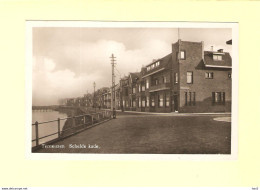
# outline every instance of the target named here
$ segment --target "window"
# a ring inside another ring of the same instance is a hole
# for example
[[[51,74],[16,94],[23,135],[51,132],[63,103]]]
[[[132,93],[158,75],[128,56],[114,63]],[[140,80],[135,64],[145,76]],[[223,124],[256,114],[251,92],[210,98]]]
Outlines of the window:
[[[180,59],[184,60],[186,58],[185,51],[181,51],[180,54]]]
[[[232,73],[228,73],[228,78],[231,79],[232,77]]]
[[[142,85],[142,91],[145,91],[145,85]]]
[[[147,95],[146,100],[146,106],[149,107],[149,97]]]
[[[184,96],[185,94],[185,106],[194,106],[196,103],[196,93],[194,92],[185,92]]]
[[[136,88],[134,86],[132,90],[133,92],[134,95],[136,92]]]
[[[221,61],[222,59],[222,55],[213,55],[213,60],[217,61]]]
[[[163,94],[160,94],[158,97],[158,101],[159,107],[163,107]]]
[[[178,73],[174,73],[174,83],[177,84],[178,84]]]
[[[159,83],[158,79],[155,79],[155,85],[158,85]]]
[[[208,79],[213,79],[213,72],[206,72],[205,74],[205,78]]]
[[[147,78],[146,83],[146,89],[149,89],[149,80]]]
[[[152,64],[151,67],[151,69],[154,69],[155,65],[156,64]]]
[[[132,101],[133,104],[134,109],[136,106],[136,101],[134,99],[133,102]]]
[[[225,92],[212,92],[212,104],[215,105],[225,104]]]
[[[169,107],[170,105],[170,94],[166,94],[166,107]]]
[[[155,99],[153,95],[151,98],[151,106],[154,107],[155,105]]]
[[[149,65],[147,68],[147,71],[150,71],[151,67]]]
[[[141,97],[139,97],[139,107],[141,107]]]
[[[142,107],[145,107],[145,103],[146,103],[145,97],[143,97],[142,100]]]
[[[155,63],[156,68],[157,67],[161,64],[160,63],[159,61]]]
[[[141,92],[141,84],[139,84],[139,92]]]
[[[163,76],[163,83],[166,83],[167,81],[167,80],[166,76]]]
[[[187,82],[188,84],[192,84],[193,82],[193,72],[187,72]]]

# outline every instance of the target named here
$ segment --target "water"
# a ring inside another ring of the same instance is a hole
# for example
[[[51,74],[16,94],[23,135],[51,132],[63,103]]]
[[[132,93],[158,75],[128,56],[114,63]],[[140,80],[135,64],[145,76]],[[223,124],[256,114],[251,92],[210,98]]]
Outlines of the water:
[[[38,123],[54,120],[56,120],[59,118],[66,118],[67,116],[66,114],[55,111],[33,111],[32,114],[32,123],[36,123],[34,122],[38,121]],[[50,134],[58,132],[58,121],[53,121],[53,122],[41,124],[38,125],[39,138]],[[58,137],[58,133],[54,135],[50,136],[39,140],[39,144],[49,141]],[[32,139],[34,139],[36,138],[35,131],[35,127],[36,126],[32,125]],[[62,130],[65,122],[67,120],[60,120],[60,130]],[[35,146],[36,144],[35,140],[33,143],[32,141],[32,146]]]

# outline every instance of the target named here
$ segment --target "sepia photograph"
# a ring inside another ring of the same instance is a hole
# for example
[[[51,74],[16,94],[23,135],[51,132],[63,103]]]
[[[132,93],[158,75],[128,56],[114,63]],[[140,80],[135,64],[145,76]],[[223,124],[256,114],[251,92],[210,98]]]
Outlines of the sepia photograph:
[[[230,156],[237,151],[236,133],[237,127],[235,123],[237,108],[234,104],[234,97],[237,101],[237,91],[233,89],[238,83],[238,73],[231,73],[237,71],[238,63],[233,61],[238,59],[238,54],[233,48],[238,44],[237,36],[233,35],[237,25],[233,23],[180,23],[176,22],[168,23],[153,22],[149,23],[135,22],[122,23],[118,22],[103,22],[27,21],[27,38],[28,46],[26,50],[29,70],[27,83],[29,86],[27,107],[30,111],[29,119],[30,123],[26,126],[29,137],[27,147],[32,154],[59,153],[84,154],[103,154],[196,155],[225,155]]]

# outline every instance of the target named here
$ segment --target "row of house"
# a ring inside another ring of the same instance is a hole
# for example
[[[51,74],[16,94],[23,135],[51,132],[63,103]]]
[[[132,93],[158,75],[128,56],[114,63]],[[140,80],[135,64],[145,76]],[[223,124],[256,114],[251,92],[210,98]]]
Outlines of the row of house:
[[[90,93],[86,94],[82,97],[73,98],[69,98],[61,99],[59,102],[60,105],[70,106],[83,107],[87,107],[107,109],[111,109],[111,88],[107,87],[102,87],[104,88],[97,89],[94,93]],[[115,97],[116,99],[115,103],[116,109],[120,109],[120,94],[119,85],[116,85],[115,88],[116,93]]]
[[[159,59],[155,60],[141,68],[141,72],[134,72],[122,78],[115,88],[115,108],[128,111],[151,112],[231,112],[231,100],[232,70],[232,60],[230,54],[222,49],[215,51],[204,51],[204,42],[192,42],[179,40],[172,45],[172,51],[167,55]],[[111,88],[102,88],[97,90],[94,94],[90,94],[78,99],[73,100],[75,105],[99,107],[102,108],[111,108]],[[68,99],[66,105],[70,104],[72,100]]]

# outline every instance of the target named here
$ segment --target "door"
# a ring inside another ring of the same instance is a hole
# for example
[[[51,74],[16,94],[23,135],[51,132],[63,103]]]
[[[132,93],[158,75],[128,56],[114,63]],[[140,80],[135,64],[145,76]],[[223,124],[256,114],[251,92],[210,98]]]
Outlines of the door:
[[[172,111],[178,111],[178,95],[173,95],[173,101],[174,105],[173,106],[174,110]]]

